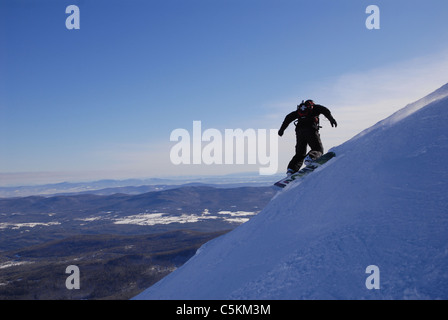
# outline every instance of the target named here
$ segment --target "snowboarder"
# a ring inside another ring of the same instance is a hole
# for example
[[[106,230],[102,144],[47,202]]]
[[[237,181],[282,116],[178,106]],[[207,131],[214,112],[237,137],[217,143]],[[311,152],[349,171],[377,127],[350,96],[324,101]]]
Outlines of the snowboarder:
[[[279,136],[283,135],[285,130],[291,122],[295,121],[296,129],[296,138],[295,155],[288,164],[287,175],[290,175],[298,171],[304,162],[307,165],[313,162],[323,154],[324,150],[320,137],[319,130],[319,115],[322,114],[330,121],[332,127],[337,127],[337,122],[333,117],[329,109],[319,104],[315,104],[313,100],[306,100],[297,106],[297,110],[292,112],[286,116],[278,132]],[[311,149],[307,155],[307,145],[309,145]]]

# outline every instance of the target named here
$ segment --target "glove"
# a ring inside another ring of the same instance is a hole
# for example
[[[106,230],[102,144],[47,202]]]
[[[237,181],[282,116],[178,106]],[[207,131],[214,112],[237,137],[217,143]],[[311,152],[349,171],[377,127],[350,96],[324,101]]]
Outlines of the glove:
[[[333,118],[331,118],[330,121],[332,127],[337,127],[337,123],[335,119]]]
[[[284,130],[280,129],[278,132],[278,134],[280,137],[283,136],[284,132]]]

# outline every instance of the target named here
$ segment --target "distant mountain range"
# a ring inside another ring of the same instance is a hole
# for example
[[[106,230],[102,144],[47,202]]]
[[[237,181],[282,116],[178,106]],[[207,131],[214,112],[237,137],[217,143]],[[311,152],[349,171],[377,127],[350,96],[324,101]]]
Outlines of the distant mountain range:
[[[102,195],[110,195],[115,193],[138,194],[154,191],[166,190],[183,186],[210,186],[222,188],[230,188],[248,186],[269,186],[281,176],[262,176],[252,173],[236,174],[221,176],[189,177],[166,179],[157,178],[139,179],[114,180],[110,179],[84,182],[65,182],[49,184],[17,186],[6,186],[0,187],[0,198],[19,197],[24,197],[34,195],[42,195],[46,196],[61,195],[71,195],[84,193],[88,193]]]

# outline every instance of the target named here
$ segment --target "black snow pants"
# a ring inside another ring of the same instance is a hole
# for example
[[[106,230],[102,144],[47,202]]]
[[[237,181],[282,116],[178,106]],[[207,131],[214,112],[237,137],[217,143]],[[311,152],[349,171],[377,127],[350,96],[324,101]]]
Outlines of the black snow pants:
[[[296,138],[295,155],[291,160],[288,165],[288,169],[291,169],[295,172],[299,170],[302,165],[305,158],[307,154],[307,146],[309,145],[311,149],[309,153],[308,153],[312,159],[317,159],[323,154],[324,150],[320,137],[319,131],[314,128],[296,128]]]

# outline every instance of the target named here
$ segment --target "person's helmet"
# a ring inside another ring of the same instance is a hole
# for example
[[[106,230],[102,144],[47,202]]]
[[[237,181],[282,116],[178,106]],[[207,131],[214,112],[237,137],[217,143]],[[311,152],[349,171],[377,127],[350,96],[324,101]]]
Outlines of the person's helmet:
[[[312,108],[314,105],[314,101],[312,100],[307,100],[304,102],[305,106],[310,107]]]

